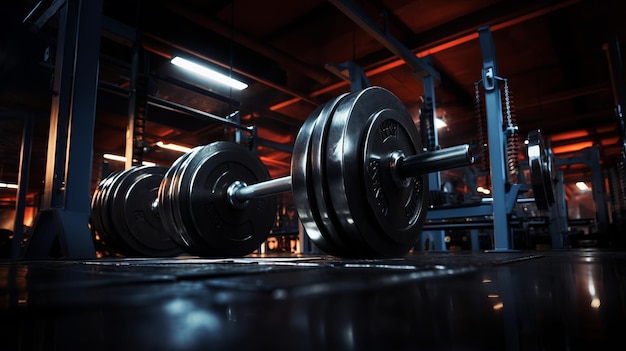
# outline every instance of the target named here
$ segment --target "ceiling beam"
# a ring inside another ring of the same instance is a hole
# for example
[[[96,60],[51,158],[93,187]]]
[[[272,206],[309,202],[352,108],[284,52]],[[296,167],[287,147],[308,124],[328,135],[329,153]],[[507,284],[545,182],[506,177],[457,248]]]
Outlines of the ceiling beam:
[[[271,46],[241,32],[235,30],[227,25],[192,10],[173,3],[166,3],[165,7],[180,16],[187,19],[193,23],[227,38],[277,62],[281,67],[298,72],[304,75],[320,84],[330,84],[335,78],[325,70],[318,69],[299,60]]]

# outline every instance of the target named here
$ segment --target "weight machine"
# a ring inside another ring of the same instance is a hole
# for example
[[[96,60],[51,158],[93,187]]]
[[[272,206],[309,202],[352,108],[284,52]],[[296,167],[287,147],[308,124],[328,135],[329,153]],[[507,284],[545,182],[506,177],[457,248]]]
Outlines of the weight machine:
[[[496,55],[490,28],[486,26],[478,29],[479,39],[483,57],[482,79],[475,84],[477,113],[480,117],[483,111],[480,101],[479,85],[483,86],[485,95],[486,129],[487,138],[481,141],[481,165],[488,170],[492,188],[490,199],[482,199],[480,203],[471,202],[456,206],[443,206],[431,208],[428,213],[419,249],[442,251],[446,250],[445,229],[470,229],[473,250],[478,250],[479,233],[478,228],[493,230],[493,249],[488,251],[503,252],[514,250],[511,238],[511,219],[519,202],[537,202],[539,206],[548,211],[554,202],[554,183],[550,153],[544,146],[540,131],[529,134],[529,161],[531,165],[531,181],[535,199],[519,197],[532,188],[520,181],[519,162],[518,156],[519,148],[519,137],[514,118],[508,81],[498,75]],[[506,118],[503,118],[500,83],[504,83]],[[485,131],[481,119],[479,132],[484,137]]]

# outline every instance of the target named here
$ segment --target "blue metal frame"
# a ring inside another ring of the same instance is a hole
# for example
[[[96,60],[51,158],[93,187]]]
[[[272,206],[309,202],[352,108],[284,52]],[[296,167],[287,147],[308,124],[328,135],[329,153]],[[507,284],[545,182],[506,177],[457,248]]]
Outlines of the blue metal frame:
[[[330,63],[326,65],[327,70],[333,73],[342,79],[350,82],[351,92],[355,92],[363,90],[371,85],[368,78],[363,70],[359,65],[352,61],[347,61],[339,64]]]
[[[494,239],[494,249],[489,251],[513,251],[510,244],[509,214],[511,214],[517,202],[518,194],[524,188],[524,184],[512,184],[508,192],[506,191],[507,175],[505,166],[506,154],[506,139],[508,131],[504,128],[502,112],[501,94],[498,81],[503,79],[498,76],[495,48],[490,29],[487,25],[478,29],[479,38],[481,50],[483,54],[482,83],[484,88],[489,150],[490,174],[492,185],[492,202],[457,207],[429,209],[425,228],[432,227],[445,226],[445,223],[439,222],[446,219],[478,217],[491,218],[493,222]],[[435,240],[435,250],[445,250],[445,244],[442,239]],[[438,234],[443,237],[440,231],[424,231],[428,234]],[[475,230],[472,234],[472,240],[477,239],[478,234]],[[433,179],[436,185],[438,179]],[[431,185],[430,189],[434,189]]]
[[[607,235],[609,230],[609,218],[605,184],[600,163],[600,157],[597,145],[580,150],[569,157],[561,158],[556,158],[556,166],[578,164],[583,164],[589,167],[592,172],[592,193],[596,208],[596,212],[598,228],[598,232],[604,235]]]
[[[490,175],[492,186],[494,233],[494,251],[510,251],[508,216],[506,209],[507,196],[506,187],[507,175],[505,167],[506,153],[506,135],[503,129],[502,107],[495,47],[489,26],[485,26],[478,29],[480,45],[483,56],[482,81],[485,93],[485,107],[487,118],[488,137],[490,164]]]
[[[69,0],[59,10],[58,41],[54,83],[55,94],[52,101],[45,189],[42,209],[38,215],[24,254],[25,258],[95,258],[95,250],[89,226],[91,173],[92,169],[92,154],[98,82],[102,8],[102,0]]]

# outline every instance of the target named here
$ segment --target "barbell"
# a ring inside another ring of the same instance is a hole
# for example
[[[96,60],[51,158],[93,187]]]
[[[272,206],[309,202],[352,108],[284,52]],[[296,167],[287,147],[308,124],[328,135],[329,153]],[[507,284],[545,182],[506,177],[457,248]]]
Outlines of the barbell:
[[[197,256],[242,256],[253,252],[267,237],[274,222],[278,194],[292,190],[299,217],[308,236],[319,249],[328,254],[343,257],[393,257],[405,255],[418,240],[428,207],[428,173],[469,165],[475,162],[468,144],[432,151],[424,151],[415,125],[407,109],[395,95],[382,87],[370,87],[357,92],[343,94],[320,106],[307,118],[296,136],[292,155],[290,176],[272,179],[262,161],[251,151],[241,145],[225,141],[218,141],[193,149],[176,160],[163,175],[163,168],[135,167],[106,178],[100,183],[92,201],[92,226],[102,237],[120,241],[126,236],[135,238],[153,235],[155,243],[138,254],[176,253],[176,248]],[[143,193],[127,190],[134,187],[117,184],[134,180],[145,183]],[[119,203],[130,209],[112,214],[110,208]],[[165,234],[173,243],[167,250],[160,248]],[[117,228],[122,235],[108,234]],[[132,215],[130,208],[142,208]],[[134,249],[139,245],[120,245]],[[127,223],[121,231],[113,222],[119,226]]]

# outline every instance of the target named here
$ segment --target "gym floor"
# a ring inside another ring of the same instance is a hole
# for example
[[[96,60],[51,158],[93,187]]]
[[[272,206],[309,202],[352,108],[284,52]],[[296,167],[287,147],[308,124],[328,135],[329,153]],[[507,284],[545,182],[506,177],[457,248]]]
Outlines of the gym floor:
[[[2,280],[0,350],[282,350],[587,350],[624,349],[626,325],[626,251],[591,249],[557,251],[415,253],[403,259],[350,260],[324,256],[250,256],[234,259],[202,259],[195,257],[180,257],[168,259],[104,259],[81,261],[0,261]]]

